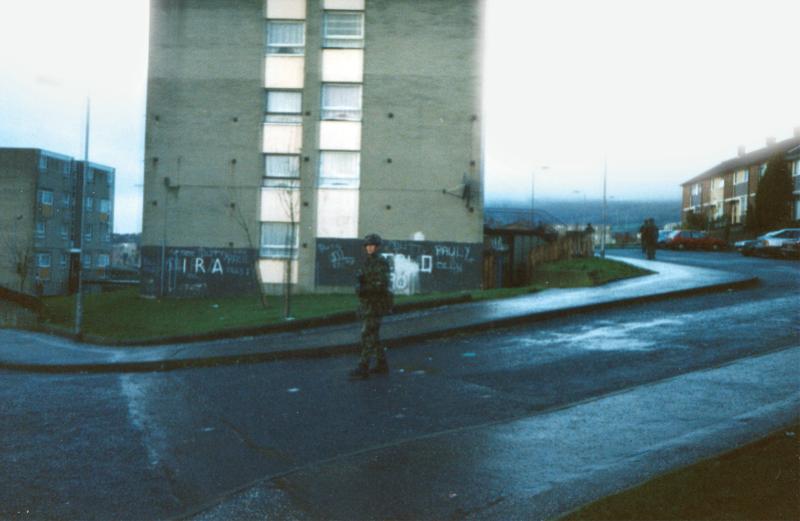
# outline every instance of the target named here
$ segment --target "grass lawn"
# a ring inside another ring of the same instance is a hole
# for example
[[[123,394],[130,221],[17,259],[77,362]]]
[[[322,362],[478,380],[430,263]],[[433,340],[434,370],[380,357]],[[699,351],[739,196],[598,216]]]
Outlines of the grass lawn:
[[[83,329],[86,334],[111,340],[139,341],[154,338],[196,334],[224,330],[284,323],[283,310],[283,296],[268,296],[268,307],[264,310],[257,296],[214,298],[169,299],[145,299],[138,296],[138,289],[134,288],[83,297]],[[548,263],[538,268],[534,284],[526,287],[406,296],[397,296],[394,303],[399,304],[436,300],[468,294],[473,300],[507,298],[548,288],[584,287],[602,284],[609,281],[642,275],[648,272],[623,263],[595,258],[588,258]],[[357,304],[356,295],[334,294],[292,295],[292,316],[297,320],[356,310]],[[46,309],[46,323],[55,327],[69,329],[74,324],[74,296],[66,297],[48,297],[43,299]]]
[[[561,520],[638,520],[642,521],[655,520],[742,520],[800,520],[800,446],[798,442],[800,423],[789,429],[783,429],[759,441],[725,454],[670,473],[618,494],[602,499],[566,516]]]

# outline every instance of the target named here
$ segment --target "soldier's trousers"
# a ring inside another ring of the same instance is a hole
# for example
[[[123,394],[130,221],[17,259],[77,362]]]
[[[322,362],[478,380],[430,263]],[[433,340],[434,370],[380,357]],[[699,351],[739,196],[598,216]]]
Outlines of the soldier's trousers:
[[[382,317],[378,315],[369,314],[364,317],[361,333],[361,349],[360,364],[364,365],[368,365],[370,357],[373,353],[377,361],[385,360],[385,351],[380,342],[379,335],[379,331]]]

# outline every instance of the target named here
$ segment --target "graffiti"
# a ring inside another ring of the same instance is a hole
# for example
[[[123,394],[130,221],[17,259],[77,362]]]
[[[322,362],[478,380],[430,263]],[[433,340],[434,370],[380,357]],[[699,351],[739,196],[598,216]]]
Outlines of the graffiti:
[[[199,248],[166,248],[164,252],[158,247],[145,245],[142,249],[142,293],[148,295],[197,296],[249,293],[255,290],[254,264],[256,252],[248,249]]]
[[[437,291],[449,291],[479,287],[481,274],[481,244],[385,240],[381,249],[382,255],[393,262],[392,286],[394,293],[408,295],[422,292]],[[356,271],[364,255],[362,242],[357,239],[317,239],[317,260],[315,268],[317,286],[352,286]]]
[[[331,265],[338,269],[343,267],[355,265],[355,258],[350,256],[346,256],[343,251],[341,246],[336,246],[330,249],[330,261]]]
[[[418,292],[419,288],[419,281],[420,267],[418,263],[402,254],[385,253],[381,256],[388,259],[393,267],[390,279],[391,290],[395,294],[412,295]]]

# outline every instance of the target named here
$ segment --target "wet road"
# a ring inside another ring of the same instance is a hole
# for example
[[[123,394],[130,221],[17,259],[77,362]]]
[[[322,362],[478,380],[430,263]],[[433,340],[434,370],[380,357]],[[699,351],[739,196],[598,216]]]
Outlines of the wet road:
[[[130,375],[35,375],[0,372],[0,469],[0,519],[123,519],[164,518],[196,513],[261,479],[314,463],[343,461],[369,452],[391,452],[404,442],[424,443],[437,434],[489,426],[515,418],[527,418],[592,398],[761,353],[798,346],[800,263],[746,258],[730,253],[709,254],[659,252],[659,260],[745,272],[763,279],[757,288],[579,315],[526,326],[418,344],[390,352],[391,376],[362,382],[347,382],[345,375],[355,361],[348,357]],[[269,507],[253,511],[281,518],[318,518],[327,515],[320,499],[298,490],[287,490],[278,478]],[[414,491],[398,491],[400,501],[411,501]],[[226,512],[212,509],[204,518],[224,518]],[[464,459],[474,453],[464,446]],[[429,487],[421,476],[418,487]]]

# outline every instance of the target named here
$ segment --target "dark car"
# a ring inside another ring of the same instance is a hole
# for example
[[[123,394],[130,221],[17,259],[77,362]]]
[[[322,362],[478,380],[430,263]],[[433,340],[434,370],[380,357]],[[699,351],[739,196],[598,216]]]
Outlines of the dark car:
[[[719,251],[727,248],[727,243],[720,239],[710,236],[706,232],[690,230],[678,230],[665,241],[666,248],[681,250],[708,250]]]

